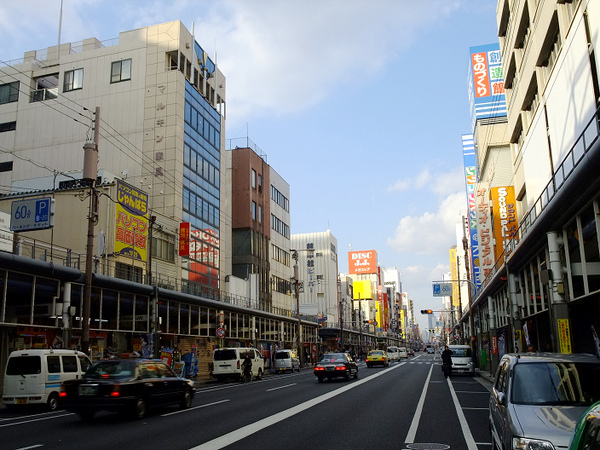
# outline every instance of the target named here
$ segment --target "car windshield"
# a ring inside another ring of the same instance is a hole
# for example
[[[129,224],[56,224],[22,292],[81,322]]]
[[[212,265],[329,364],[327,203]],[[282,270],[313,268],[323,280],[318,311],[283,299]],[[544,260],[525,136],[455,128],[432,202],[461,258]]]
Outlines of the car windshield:
[[[321,360],[323,362],[345,362],[346,358],[344,354],[324,354]]]
[[[290,356],[289,352],[281,351],[279,351],[275,353],[275,359],[286,359],[290,358]]]
[[[456,348],[450,347],[450,350],[453,352],[452,357],[470,357],[472,356],[471,349],[469,348]]]
[[[556,362],[552,363],[546,363],[516,364],[513,370],[512,403],[518,404],[541,405],[590,405],[594,402],[600,400],[600,363],[581,363]]]
[[[235,350],[231,349],[226,349],[222,350],[216,350],[214,353],[214,360],[216,361],[220,361],[233,360],[237,359]]]
[[[380,356],[384,353],[381,351],[372,351],[368,354],[371,356]]]
[[[88,379],[125,378],[131,377],[134,373],[135,369],[135,363],[132,361],[103,361],[90,366],[84,377]]]

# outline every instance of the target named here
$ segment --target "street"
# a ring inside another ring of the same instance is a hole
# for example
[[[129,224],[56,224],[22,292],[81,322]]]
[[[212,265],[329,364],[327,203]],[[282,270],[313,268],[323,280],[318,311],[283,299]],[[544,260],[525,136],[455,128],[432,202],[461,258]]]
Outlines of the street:
[[[403,449],[491,449],[487,420],[490,382],[481,376],[456,375],[447,380],[442,374],[440,356],[417,353],[415,357],[393,363],[387,368],[367,368],[363,361],[359,365],[359,378],[348,382],[340,379],[318,383],[310,368],[294,374],[270,375],[246,385],[238,382],[208,382],[198,386],[192,407],[186,410],[169,408],[153,411],[142,421],[124,420],[115,414],[99,414],[92,423],[84,423],[75,415],[64,411],[48,412],[41,410],[9,411],[5,408],[0,409],[0,449],[50,448],[73,449],[94,449],[117,448],[122,445],[132,448],[155,449],[199,449],[236,448],[253,449],[276,448],[296,449],[317,448],[372,448],[378,446]]]

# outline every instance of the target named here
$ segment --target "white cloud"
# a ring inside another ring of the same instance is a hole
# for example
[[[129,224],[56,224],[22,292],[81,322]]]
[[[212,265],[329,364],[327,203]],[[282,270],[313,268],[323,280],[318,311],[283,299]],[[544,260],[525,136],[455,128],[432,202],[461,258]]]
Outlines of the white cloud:
[[[450,192],[454,192],[464,187],[464,175],[461,167],[458,166],[449,170],[447,168],[438,173],[432,174],[430,168],[424,168],[418,174],[411,178],[403,178],[388,187],[388,192],[399,192],[411,190],[418,190],[426,188],[431,191],[437,194],[446,195]]]
[[[441,203],[436,213],[426,212],[419,216],[407,216],[400,219],[392,237],[388,238],[387,245],[400,253],[408,253],[422,255],[434,255],[444,254],[455,241],[455,223],[460,221],[465,209],[465,195],[461,191],[446,197]]]

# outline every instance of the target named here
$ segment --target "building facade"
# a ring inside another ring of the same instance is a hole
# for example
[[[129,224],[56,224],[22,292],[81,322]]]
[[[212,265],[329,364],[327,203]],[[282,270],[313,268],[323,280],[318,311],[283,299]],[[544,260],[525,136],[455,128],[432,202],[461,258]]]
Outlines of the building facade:
[[[475,127],[475,145],[483,206],[493,215],[496,202],[488,187],[500,178],[499,185],[513,186],[515,201],[509,201],[518,219],[518,226],[506,235],[501,235],[503,224],[493,224],[495,257],[475,294],[471,316],[480,366],[494,371],[499,357],[509,351],[519,351],[530,345],[539,350],[596,353],[596,331],[600,326],[600,272],[597,268],[600,261],[599,240],[599,189],[600,137],[598,126],[599,86],[600,4],[590,0],[557,1],[500,0],[497,9],[498,32],[507,102],[507,122],[493,131]],[[469,327],[469,314],[465,314],[463,326]]]

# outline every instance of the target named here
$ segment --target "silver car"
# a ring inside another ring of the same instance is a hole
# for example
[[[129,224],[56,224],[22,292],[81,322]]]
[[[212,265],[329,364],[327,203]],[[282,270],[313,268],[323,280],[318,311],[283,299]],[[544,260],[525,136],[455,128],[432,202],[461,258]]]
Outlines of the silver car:
[[[507,354],[500,361],[491,393],[489,405],[490,414],[489,421],[493,449],[530,449],[549,450],[566,449],[578,419],[592,403],[600,399],[600,360],[590,355],[545,353],[528,353],[526,354]]]

